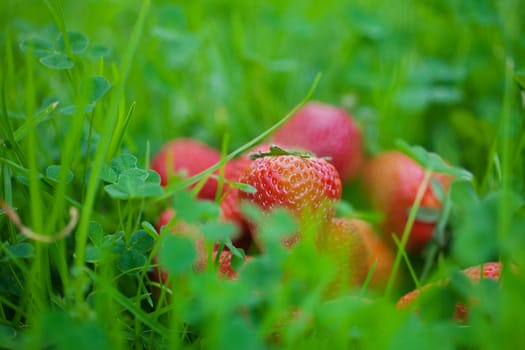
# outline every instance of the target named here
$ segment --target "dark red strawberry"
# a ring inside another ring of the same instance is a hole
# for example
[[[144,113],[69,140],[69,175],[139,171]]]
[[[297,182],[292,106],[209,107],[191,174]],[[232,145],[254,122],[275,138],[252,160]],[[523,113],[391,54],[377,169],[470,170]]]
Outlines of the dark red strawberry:
[[[159,173],[161,178],[161,185],[166,186],[174,176],[180,176],[187,178],[197,174],[216,164],[220,159],[220,153],[215,149],[199,141],[188,138],[180,138],[169,142],[164,145],[153,158],[149,167]],[[198,193],[198,197],[202,199],[215,199],[218,181],[210,176]]]
[[[363,158],[362,134],[360,129],[353,117],[343,109],[330,105],[317,102],[309,102],[281,127],[274,133],[272,141],[287,147],[297,147],[309,150],[318,157],[327,157],[339,172],[343,182],[353,179],[358,174]]]
[[[255,204],[265,211],[280,207],[288,209],[302,222],[308,220],[315,220],[318,225],[322,227],[331,220],[335,210],[335,203],[341,199],[342,186],[339,174],[333,165],[322,159],[307,155],[290,154],[277,147],[272,147],[272,151],[268,153],[262,153],[252,162],[241,176],[240,182],[250,185],[256,189],[255,193],[240,191],[239,196],[241,200],[246,200]],[[293,239],[287,244],[294,244]]]
[[[363,169],[362,175],[363,187],[374,209],[383,213],[385,217],[382,223],[382,229],[388,235],[394,233],[401,239],[408,218],[409,210],[413,206],[419,187],[423,180],[425,171],[421,166],[408,156],[398,151],[385,151],[368,160]],[[431,240],[436,222],[416,219],[410,232],[406,248],[407,252],[418,252]],[[440,211],[442,204],[430,185],[425,190],[420,207],[427,210]],[[433,178],[438,181],[447,192],[451,181],[451,176],[436,173]]]

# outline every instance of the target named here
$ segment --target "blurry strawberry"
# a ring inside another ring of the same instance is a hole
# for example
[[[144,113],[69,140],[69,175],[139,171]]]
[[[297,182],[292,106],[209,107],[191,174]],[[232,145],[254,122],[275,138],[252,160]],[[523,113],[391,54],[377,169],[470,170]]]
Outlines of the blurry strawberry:
[[[242,228],[245,224],[244,219],[239,209],[238,188],[226,185],[223,192],[224,196],[220,204],[221,211],[224,218],[235,223]],[[239,182],[240,177],[241,175],[251,162],[251,160],[247,157],[240,157],[242,158],[235,159],[227,163],[225,169],[225,177],[228,181]]]
[[[290,154],[277,147],[272,147],[270,153],[260,153],[247,168],[240,178],[240,182],[250,185],[256,189],[255,193],[240,191],[239,196],[241,200],[246,200],[256,205],[266,212],[278,207],[287,209],[298,218],[300,223],[308,221],[313,222],[322,227],[329,223],[335,211],[335,203],[340,200],[342,189],[341,181],[338,173],[334,166],[323,159],[304,154]],[[295,237],[285,242],[286,247],[292,245],[298,239]]]
[[[197,227],[188,224],[182,221],[175,221],[170,229],[170,233],[181,235],[191,238],[195,243],[197,254],[197,260],[194,265],[194,270],[200,270],[206,265],[207,257],[205,243],[202,236],[200,235]],[[171,222],[175,215],[175,210],[172,208],[168,208],[161,213],[155,229],[160,233],[162,227],[167,225]],[[167,272],[164,270],[159,268],[159,270],[155,272],[155,279],[163,283],[167,280]],[[153,261],[157,264],[157,258],[155,257]]]
[[[332,287],[333,291],[346,285],[351,286],[357,286],[363,283],[368,273],[368,253],[361,237],[350,219],[346,218],[333,218],[329,225],[329,229],[326,234],[319,237],[318,243],[321,253],[325,254],[334,261],[337,268],[337,274],[336,281]]]
[[[203,171],[219,162],[221,157],[219,152],[213,148],[199,141],[188,138],[179,138],[166,143],[153,158],[149,167],[160,174],[162,186],[166,186],[169,182],[170,178],[177,175],[187,178],[197,174]],[[215,199],[218,181],[210,176],[198,193],[198,197],[202,199]]]
[[[481,265],[470,267],[462,271],[470,280],[474,284],[478,282],[482,279],[488,279],[499,280],[502,268],[502,264],[499,262],[489,262]],[[448,280],[428,284],[424,286],[419,290],[412,291],[406,294],[398,300],[397,305],[398,309],[403,309],[417,305],[419,299],[422,293],[426,293],[437,286],[442,286],[448,284]],[[453,318],[461,322],[466,322],[468,317],[468,309],[466,305],[462,303],[457,303],[455,307],[455,311],[453,315]]]
[[[224,192],[224,196],[220,203],[221,215],[223,218],[234,223],[238,226],[240,234],[233,242],[235,246],[243,249],[248,250],[252,242],[249,226],[240,209],[240,204],[239,189],[232,186],[225,186]],[[239,182],[241,174],[246,170],[253,160],[250,159],[250,155],[262,152],[269,152],[271,144],[267,143],[263,143],[247,151],[239,157],[234,159],[226,164],[225,171],[225,178],[230,181]]]
[[[328,157],[330,161],[338,171],[343,182],[353,179],[359,172],[363,157],[362,142],[362,136],[361,131],[354,119],[344,109],[318,102],[309,102],[302,108],[289,120],[274,133],[272,141],[287,147],[299,147],[309,150],[318,157]]]
[[[250,248],[252,241],[249,226],[240,210],[239,188],[230,188],[220,203],[221,217],[224,220],[232,222],[237,226],[238,232],[237,237],[232,238],[232,242],[235,247],[247,250]]]
[[[194,265],[194,270],[197,272],[202,271],[207,268],[208,258],[203,238],[199,233],[198,228],[180,221],[176,221],[170,231],[170,232],[187,236],[195,240],[195,242],[197,253],[197,260]],[[233,253],[228,250],[222,250],[218,263],[218,272],[219,276],[232,280],[237,278],[237,271],[234,270],[231,264]],[[160,232],[161,227],[170,223],[176,213],[171,207],[161,213],[156,227],[158,232]],[[167,272],[161,269],[156,272],[154,278],[163,283],[167,281]],[[218,246],[215,246],[213,254],[213,259],[215,260]],[[249,260],[249,256],[245,256],[245,263]],[[158,259],[154,258],[154,263],[156,263]]]
[[[385,287],[391,273],[395,257],[392,249],[375,231],[371,224],[361,219],[350,219],[350,223],[354,226],[355,230],[359,234],[367,252],[368,269],[367,274],[375,264],[375,267],[368,286],[373,289],[381,289]]]
[[[409,157],[398,151],[385,151],[375,156],[366,163],[362,173],[363,187],[370,200],[373,207],[385,215],[381,226],[384,232],[389,235],[393,233],[401,239],[408,217],[409,211],[415,201],[418,189],[423,180],[425,170],[417,163]],[[407,252],[418,252],[431,240],[436,222],[420,220],[416,218],[409,236],[406,248]],[[421,209],[439,211],[443,205],[429,185],[425,190],[420,205]],[[448,175],[436,174],[432,177],[443,186],[444,190],[448,191],[451,179]]]
[[[236,280],[238,277],[238,270],[235,270],[232,265],[232,261],[233,255],[232,251],[226,250],[222,250],[218,263],[218,272],[220,277],[230,280]],[[248,262],[251,258],[246,254],[244,258],[244,263]],[[216,258],[217,251],[215,251],[213,257]]]
[[[464,269],[463,272],[473,283],[479,282],[480,279],[485,278],[499,280],[501,272],[502,266],[501,262],[489,262],[482,265],[475,266]],[[480,269],[483,265],[483,271]]]
[[[225,220],[232,222],[238,227],[239,233],[237,237],[233,240],[233,244],[237,247],[247,250],[250,246],[252,241],[249,231],[248,225],[240,210],[239,188],[225,184],[223,191],[223,197],[220,203],[221,217]],[[228,181],[239,182],[240,176],[251,161],[248,157],[241,157],[230,161],[226,164],[224,176]]]

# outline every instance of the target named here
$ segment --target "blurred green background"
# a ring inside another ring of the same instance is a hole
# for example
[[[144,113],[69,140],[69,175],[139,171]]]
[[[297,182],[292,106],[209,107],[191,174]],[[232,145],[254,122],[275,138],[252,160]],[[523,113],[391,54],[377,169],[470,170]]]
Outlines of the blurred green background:
[[[525,49],[524,23],[525,7],[518,1],[463,0],[403,1],[241,1],[209,0],[180,2],[153,1],[126,86],[126,108],[136,102],[124,146],[140,156],[144,156],[146,142],[150,140],[152,153],[168,139],[184,135],[198,138],[218,148],[225,133],[230,137],[230,150],[259,134],[286,114],[305,94],[317,73],[322,73],[322,79],[314,95],[315,99],[345,107],[358,119],[366,133],[367,150],[371,153],[392,146],[398,137],[434,150],[453,163],[464,166],[478,175],[486,170],[486,156],[494,140],[501,111],[505,76],[524,65]],[[119,80],[117,69],[140,6],[138,1],[113,0],[109,1],[63,1],[61,5],[67,30],[82,32],[89,40],[87,49],[78,58],[78,75],[102,72],[111,83]],[[24,55],[18,47],[19,40],[36,37],[53,41],[59,32],[45,1],[25,1],[5,0],[0,7],[0,18],[3,25],[0,49],[4,69],[12,63],[17,88],[7,90],[7,110],[19,113],[24,111],[23,99],[18,98],[25,82],[22,70]],[[62,71],[36,67],[36,107],[52,97],[58,98],[64,107],[71,99],[71,77]],[[9,45],[13,48],[11,57],[4,52]]]

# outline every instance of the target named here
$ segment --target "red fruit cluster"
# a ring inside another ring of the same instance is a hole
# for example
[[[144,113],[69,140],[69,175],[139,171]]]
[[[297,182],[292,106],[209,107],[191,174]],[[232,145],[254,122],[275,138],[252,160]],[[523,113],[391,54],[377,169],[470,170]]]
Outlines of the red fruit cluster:
[[[398,151],[383,151],[365,160],[361,128],[349,113],[342,108],[318,102],[309,102],[286,122],[264,143],[225,164],[224,172],[215,171],[214,176],[207,178],[197,197],[203,200],[220,200],[221,217],[236,224],[241,235],[233,244],[248,249],[255,242],[255,248],[262,249],[255,224],[248,221],[240,208],[243,201],[256,205],[264,212],[280,207],[289,210],[300,222],[307,221],[316,224],[322,237],[318,240],[320,252],[338,256],[347,256],[340,265],[350,265],[356,273],[351,276],[354,281],[362,281],[373,268],[369,288],[383,289],[391,274],[394,256],[391,240],[383,238],[396,234],[400,239],[407,223],[408,213],[413,205],[426,171],[411,158]],[[167,185],[176,175],[186,178],[202,172],[220,161],[220,153],[215,149],[199,141],[186,138],[169,141],[153,158],[150,166],[161,175],[162,185]],[[382,214],[383,220],[376,226],[358,219],[346,220],[335,217],[335,207],[342,197],[344,185],[358,176],[360,185],[373,210]],[[418,216],[409,233],[406,249],[408,253],[419,253],[432,238],[436,223]],[[424,210],[439,212],[443,204],[431,186],[426,186],[420,205]],[[435,173],[433,179],[440,183],[446,194],[452,178]],[[232,181],[253,187],[255,192],[244,192],[236,186],[231,186]],[[302,236],[300,231],[294,236],[283,243],[290,248]],[[225,184],[219,193],[217,177],[223,173]],[[280,148],[270,147],[277,144]]]

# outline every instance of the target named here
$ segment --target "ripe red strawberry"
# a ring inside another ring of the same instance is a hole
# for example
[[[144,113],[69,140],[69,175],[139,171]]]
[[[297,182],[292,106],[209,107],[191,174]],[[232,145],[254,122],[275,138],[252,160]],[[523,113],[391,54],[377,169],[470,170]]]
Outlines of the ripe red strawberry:
[[[326,255],[334,261],[337,268],[337,275],[331,290],[337,290],[345,286],[357,286],[363,283],[368,273],[368,252],[360,235],[350,219],[346,218],[332,218],[327,233],[319,237],[317,242],[321,253]]]
[[[481,278],[499,280],[501,274],[502,264],[499,262],[489,262],[484,264],[467,268],[462,271],[471,281],[473,283],[479,282]],[[419,290],[412,291],[406,294],[398,300],[397,305],[398,309],[404,309],[416,305],[422,293],[428,292],[431,288],[448,283],[448,280],[428,284],[424,286]],[[468,315],[468,310],[467,306],[461,303],[457,303],[453,318],[461,322],[467,321]]]
[[[361,130],[351,115],[341,108],[318,102],[309,102],[273,134],[273,141],[284,146],[304,148],[312,152],[318,157],[329,157],[329,160],[339,172],[343,182],[353,179],[358,174],[363,160],[362,139]]]
[[[221,215],[224,219],[235,223],[239,229],[240,234],[233,242],[235,246],[248,250],[252,242],[249,225],[246,219],[240,209],[239,189],[231,186],[225,186],[223,193],[224,197],[220,203]],[[263,143],[251,149],[243,154],[239,157],[227,163],[225,169],[225,178],[230,181],[239,182],[241,174],[246,170],[253,160],[250,159],[250,155],[262,152],[269,152],[271,144],[267,143]]]
[[[302,222],[307,219],[313,219],[322,227],[331,220],[335,210],[335,203],[340,200],[342,189],[341,181],[338,173],[334,166],[323,159],[307,155],[288,154],[283,150],[277,147],[272,147],[272,151],[268,153],[261,153],[247,168],[240,178],[240,182],[251,185],[256,189],[256,193],[239,192],[240,199],[250,201],[266,211],[279,207],[288,209]],[[294,243],[295,239],[284,243],[289,245]]]
[[[383,231],[388,235],[394,233],[401,239],[403,231],[407,221],[409,211],[415,201],[418,189],[423,180],[425,170],[417,163],[409,157],[398,151],[385,151],[375,156],[366,163],[362,173],[363,187],[373,207],[385,215],[382,225]],[[418,252],[431,240],[434,228],[435,222],[415,220],[405,249],[409,252]],[[429,185],[426,189],[420,205],[422,209],[440,210],[443,205]],[[451,180],[450,176],[436,173],[433,177],[443,186],[447,192]]]
[[[170,178],[176,175],[182,175],[185,179],[197,174],[214,165],[220,161],[220,153],[213,148],[199,141],[188,138],[179,138],[166,143],[153,158],[149,167],[160,174],[162,186],[166,186],[169,182]],[[210,176],[198,193],[198,197],[202,199],[215,199],[218,181]]]

